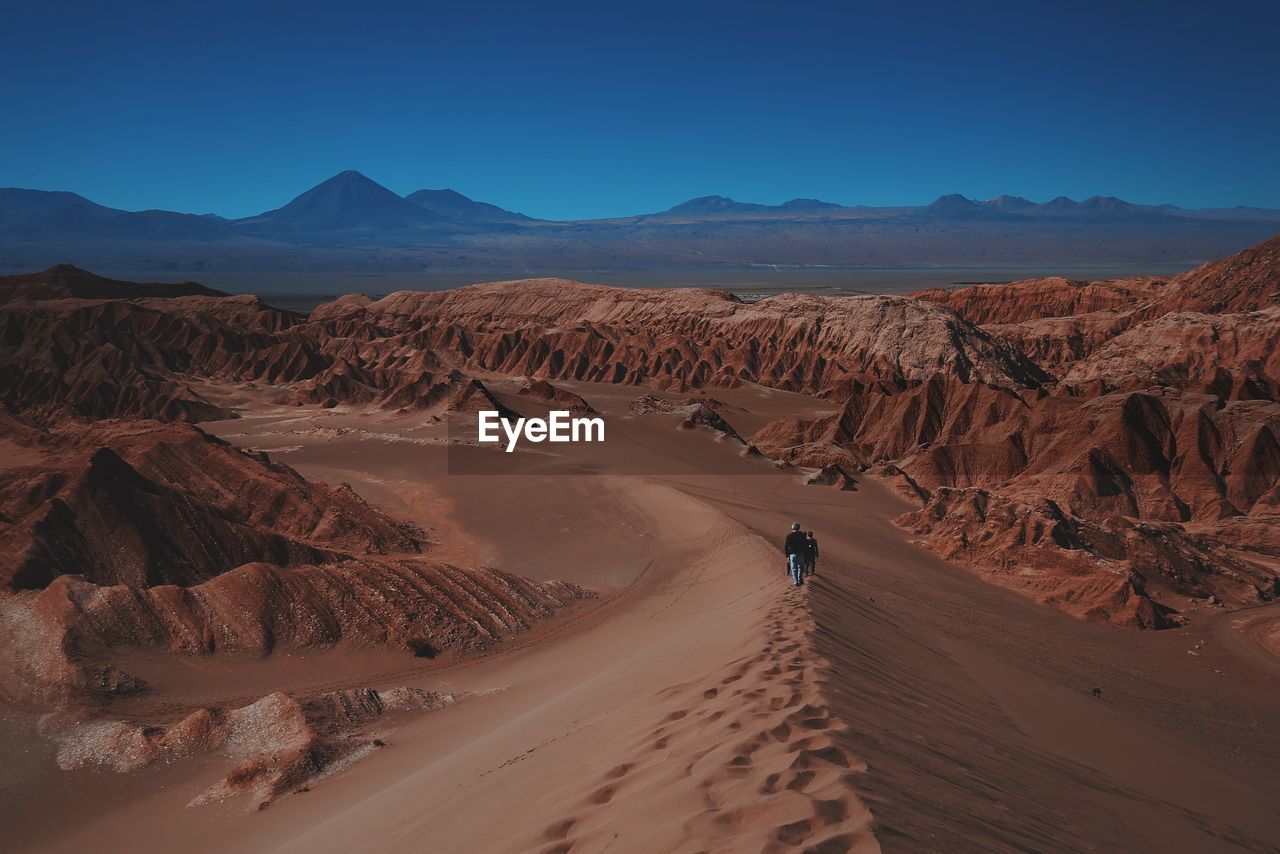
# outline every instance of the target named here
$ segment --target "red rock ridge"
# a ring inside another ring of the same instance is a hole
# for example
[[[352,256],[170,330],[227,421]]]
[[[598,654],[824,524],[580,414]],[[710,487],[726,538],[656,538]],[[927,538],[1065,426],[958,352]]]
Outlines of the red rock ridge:
[[[435,710],[455,703],[457,695],[410,688],[395,688],[381,691],[365,688],[294,697],[277,691],[241,708],[200,707],[167,726],[141,725],[118,720],[87,722],[60,715],[45,716],[41,731],[58,741],[56,761],[63,770],[98,767],[125,774],[159,762],[170,763],[198,755],[219,753],[238,763],[218,783],[193,797],[191,805],[220,801],[244,794],[251,795],[254,807],[262,809],[287,792],[304,788],[307,783],[381,747],[385,743],[362,732],[387,717]]]
[[[697,290],[644,291],[559,281],[535,280],[428,293],[404,292],[376,301],[348,297],[317,308],[308,322],[245,297],[185,297],[162,300],[82,300],[20,301],[0,314],[0,395],[11,407],[35,418],[157,417],[166,420],[201,420],[234,415],[200,396],[191,379],[298,383],[294,399],[320,403],[356,402],[391,407],[429,407],[445,399],[471,369],[546,380],[571,379],[647,385],[679,390],[752,381],[796,391],[821,393],[854,374],[899,383],[918,382],[939,371],[1011,389],[1038,384],[1045,376],[1018,352],[947,311],[925,303],[893,297],[822,298],[787,294],[747,306],[724,292]]]
[[[853,382],[840,389],[841,412],[815,420],[782,419],[767,425],[751,440],[763,451],[799,465],[871,468],[894,475],[906,493],[925,502],[924,508],[899,519],[929,548],[1078,616],[1146,627],[1172,626],[1182,619],[1171,610],[1199,601],[1240,607],[1280,594],[1275,564],[1280,516],[1280,406],[1277,391],[1280,309],[1266,308],[1222,314],[1166,310],[1189,293],[1246,293],[1248,298],[1222,303],[1230,309],[1254,307],[1280,289],[1280,268],[1273,242],[1186,274],[1129,306],[1058,318],[1046,317],[987,325],[992,334],[1015,341],[1063,379],[1017,394],[940,375],[916,387]],[[1060,285],[1039,279],[1004,296],[969,297],[991,318],[1006,321],[1055,309],[1044,291]],[[1036,295],[1040,305],[1018,308],[1019,296]]]
[[[1160,304],[1160,313],[1179,312],[1233,313],[1256,311],[1280,307],[1280,280],[1276,277],[1280,266],[1280,235],[1231,257],[1213,261],[1175,277]]]
[[[268,307],[255,297],[191,297],[164,299],[112,300],[64,299],[37,301],[23,300],[0,308],[0,398],[8,407],[30,417],[51,421],[67,416],[91,419],[119,417],[195,421],[234,417],[234,413],[208,401],[192,387],[191,379],[212,377],[230,380],[293,381],[315,376],[323,367],[314,342],[294,328],[299,316]]]
[[[946,311],[922,302],[892,297],[828,298],[789,294],[746,305],[724,292],[695,289],[641,289],[611,288],[557,280],[531,280],[475,286],[442,292],[399,292],[377,301],[345,298],[317,308],[310,319],[333,335],[373,340],[381,337],[460,357],[463,365],[505,375],[649,385],[681,391],[706,386],[731,386],[745,380],[788,390],[821,393],[852,374],[902,383],[920,382],[940,370],[971,380],[1014,389],[1038,384],[1045,376],[1021,354]]]
[[[1065,383],[1078,386],[1092,384],[1101,390],[1142,388],[1154,385],[1211,393],[1225,400],[1254,399],[1273,401],[1280,398],[1280,305],[1263,310],[1230,314],[1168,313],[1132,327],[1094,347],[1088,356],[1070,365],[1063,377]]]
[[[1005,284],[983,284],[955,290],[936,288],[914,292],[911,297],[949,307],[970,322],[984,327],[993,324],[1011,324],[1035,319],[1078,315],[1107,310],[1122,310],[1134,307],[1164,292],[1165,280],[1144,277],[1093,282],[1066,279],[1061,277],[1048,277]]]
[[[596,410],[582,397],[566,389],[554,385],[544,380],[529,379],[523,388],[518,391],[520,395],[541,401],[550,407],[569,411],[578,415],[596,414]]]
[[[417,534],[369,507],[347,487],[331,487],[307,481],[289,467],[271,462],[265,455],[243,452],[191,426],[140,422],[103,422],[91,427],[69,427],[24,438],[46,455],[39,465],[8,470],[0,488],[0,591],[41,588],[63,573],[77,573],[97,583],[144,586],[198,583],[247,562],[265,560],[281,565],[330,562],[350,555],[418,551]]]
[[[35,708],[56,708],[142,690],[147,686],[112,663],[111,649],[140,646],[183,654],[241,654],[259,656],[281,649],[341,645],[394,647],[416,653],[479,650],[528,629],[538,620],[592,594],[574,585],[558,582],[536,583],[498,570],[469,570],[430,561],[361,559],[319,566],[281,567],[265,563],[248,563],[195,586],[166,585],[142,589],[126,585],[94,585],[78,575],[62,575],[40,592],[23,592],[0,602],[0,640],[11,653],[0,658],[0,693],[10,704]]]
[[[2,345],[17,355],[0,385],[11,407],[40,416],[64,407],[86,412],[198,403],[180,388],[190,377],[289,382],[293,400],[431,408],[467,391],[472,374],[612,382],[679,391],[747,382],[823,396],[841,407],[833,417],[777,420],[753,437],[760,449],[798,465],[887,472],[927,506],[904,520],[929,547],[997,573],[1018,558],[1006,581],[1083,617],[1151,626],[1174,622],[1169,609],[1208,598],[1236,606],[1275,596],[1277,454],[1276,345],[1280,267],[1275,240],[1161,284],[1152,278],[1087,284],[1051,278],[905,299],[890,297],[824,298],[786,294],[748,305],[718,291],[618,289],[554,280],[499,283],[436,293],[401,292],[384,298],[346,297],[319,308],[307,319],[261,315],[228,320],[230,303],[202,297],[114,302],[19,303]],[[66,353],[77,366],[101,351],[117,354],[99,373],[116,383],[94,398],[83,385],[57,384],[47,352]],[[61,340],[65,324],[98,342],[83,352]],[[116,339],[106,319],[124,322],[125,338]],[[178,388],[167,397],[152,386],[161,382]]]
[[[109,279],[67,264],[61,264],[36,273],[12,276],[0,276],[0,305],[23,299],[44,300],[69,298],[86,299],[130,299],[146,297],[209,296],[227,296],[221,292],[190,281],[174,283],[138,283]]]

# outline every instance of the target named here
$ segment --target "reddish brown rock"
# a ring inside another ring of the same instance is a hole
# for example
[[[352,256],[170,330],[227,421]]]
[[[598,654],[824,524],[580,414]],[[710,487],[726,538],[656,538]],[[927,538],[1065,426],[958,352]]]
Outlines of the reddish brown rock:
[[[544,380],[528,380],[526,385],[518,392],[523,396],[544,402],[550,408],[568,411],[578,415],[596,414],[596,410],[591,407],[584,398],[572,392],[554,385]]]
[[[422,346],[460,354],[468,365],[505,375],[651,385],[680,391],[709,386],[731,386],[743,380],[798,391],[822,391],[850,373],[900,381],[921,380],[939,370],[1005,387],[1021,387],[1038,382],[1043,375],[1020,354],[942,309],[910,299],[874,296],[837,299],[787,294],[747,305],[720,291],[611,288],[558,280],[530,280],[432,292],[400,292],[377,301],[349,297],[318,307],[310,319],[333,335],[364,337],[401,334]]]
[[[249,795],[254,806],[260,809],[323,773],[367,755],[380,743],[362,731],[386,715],[427,712],[453,704],[457,695],[402,687],[381,691],[365,688],[295,697],[277,691],[239,709],[199,708],[169,725],[139,725],[121,721],[80,722],[49,716],[41,729],[58,742],[57,763],[64,770],[95,766],[125,773],[159,762],[169,763],[204,754],[219,752],[238,764],[216,784],[192,798],[193,806]]]
[[[231,412],[206,400],[192,385],[193,378],[278,381],[304,379],[320,371],[316,343],[292,329],[300,317],[270,308],[255,297],[189,297],[154,299],[22,299],[0,307],[0,401],[26,415],[52,421],[65,416],[84,418],[140,417],[192,421],[234,417]]]
[[[178,297],[170,299],[19,299],[0,312],[0,394],[14,408],[34,417],[152,417],[181,421],[230,417],[230,413],[203,398],[191,383],[193,378],[294,383],[293,399],[318,403],[357,402],[392,407],[428,407],[448,397],[469,369],[545,380],[568,379],[648,385],[681,391],[750,381],[795,391],[824,392],[852,374],[893,383],[919,382],[938,371],[1010,389],[1038,384],[1045,376],[1020,353],[944,309],[920,301],[874,296],[835,299],[788,294],[746,305],[724,291],[609,288],[559,280],[534,280],[431,292],[401,292],[377,301],[352,296],[318,307],[308,319],[272,309],[251,297]]]
[[[1015,346],[1049,373],[1057,377],[1064,376],[1072,364],[1085,358],[1141,320],[1134,310],[1105,310],[1076,316],[1040,318],[1014,323],[994,323],[984,326],[985,330]]]
[[[9,703],[36,708],[54,708],[142,690],[145,686],[112,663],[112,649],[142,647],[189,655],[224,653],[262,656],[277,650],[336,645],[387,646],[409,650],[466,651],[484,648],[522,631],[590,593],[562,582],[535,583],[511,574],[486,569],[470,570],[423,560],[392,561],[364,559],[319,566],[281,567],[264,563],[246,564],[193,587],[166,585],[148,588],[95,585],[75,575],[62,575],[41,591],[20,593],[0,602],[0,642],[13,653],[0,658],[0,692]]]
[[[221,292],[190,281],[174,283],[138,283],[109,279],[67,264],[61,264],[36,273],[12,276],[0,276],[0,305],[25,299],[35,300],[74,299],[115,299],[160,298],[184,296],[227,296]]]
[[[631,415],[642,415],[656,413],[672,413],[683,417],[677,427],[687,430],[703,427],[713,430],[725,437],[741,443],[747,444],[734,427],[716,411],[714,399],[702,397],[687,397],[675,400],[667,400],[653,394],[644,394],[633,400],[627,408]]]
[[[924,538],[924,544],[948,559],[977,568],[996,581],[1083,618],[1142,628],[1159,628],[1174,624],[1146,594],[1141,576],[1133,573],[1123,550],[1124,538],[1066,514],[1052,502],[1026,504],[979,489],[951,490],[937,489],[923,509],[900,517],[897,523]]]
[[[1280,307],[1280,279],[1276,276],[1280,267],[1280,235],[1236,255],[1213,261],[1174,278],[1159,305],[1161,313],[1176,312],[1232,313],[1256,311]]]
[[[521,417],[517,412],[506,405],[487,387],[479,379],[472,379],[460,385],[450,400],[448,407],[450,412],[459,413],[476,413],[480,411],[496,411],[505,420],[515,420]]]
[[[329,562],[358,554],[418,551],[416,533],[373,510],[346,486],[334,488],[305,480],[289,467],[271,462],[265,455],[243,452],[190,426],[140,422],[107,422],[91,427],[70,426],[40,434],[38,446],[45,456],[38,465],[8,470],[0,484],[0,583],[3,592],[44,587],[60,574],[77,573],[96,583],[144,586],[199,583],[244,563],[263,560],[282,565]]]
[[[1039,598],[1082,615],[1088,610],[1066,605],[1069,589],[1091,585],[1088,576],[1113,570],[1121,559],[1132,600],[1173,595],[1204,598],[1212,594],[1240,606],[1276,593],[1275,542],[1238,536],[1228,520],[1244,515],[1271,517],[1280,483],[1275,441],[1280,405],[1259,401],[1222,402],[1214,396],[1160,388],[1088,398],[1066,393],[1016,395],[997,389],[941,379],[902,391],[866,386],[847,400],[837,414],[813,420],[783,419],[765,426],[751,440],[765,454],[804,466],[846,466],[852,471],[888,464],[908,495],[926,500],[928,513],[904,519],[930,548],[960,562],[983,567],[1039,569]],[[1051,537],[1053,530],[1092,531],[1121,524],[1127,530],[1161,532],[1132,542],[1114,535]],[[1092,614],[1122,614],[1122,623],[1144,627],[1170,626],[1171,621],[1110,606]],[[1159,583],[1173,566],[1178,566],[1177,583]],[[1172,552],[1141,545],[1177,541]]]
[[[499,283],[436,293],[399,292],[379,300],[349,296],[322,306],[305,319],[236,298],[197,296],[125,300],[41,299],[26,291],[0,314],[0,392],[10,409],[33,418],[155,413],[167,418],[210,417],[195,380],[286,382],[293,401],[421,408],[498,400],[471,376],[529,377],[531,393],[543,402],[566,401],[554,380],[596,381],[682,391],[752,383],[825,397],[838,411],[821,419],[777,419],[752,438],[766,454],[803,467],[886,471],[929,512],[909,520],[928,547],[973,565],[1035,580],[1019,588],[1078,615],[1144,626],[1167,625],[1179,596],[1212,596],[1235,605],[1276,595],[1277,537],[1271,533],[1280,516],[1280,405],[1277,401],[1280,265],[1275,240],[1162,283],[1152,278],[1090,283],[1051,279],[919,295],[919,299],[782,295],[748,305],[718,291],[617,289],[553,280]],[[655,397],[644,412],[689,406],[685,424],[714,426],[724,417],[704,399],[669,404]],[[31,483],[22,496],[51,496],[64,485]],[[95,470],[95,483],[117,469],[104,457]]]
[[[1144,523],[1116,516],[1099,523],[1067,512],[1054,501],[1032,498],[1025,500],[973,487],[961,490],[942,488],[935,491],[922,509],[899,517],[898,524],[922,537],[922,543],[945,558],[976,568],[996,581],[1082,618],[1144,628],[1161,628],[1180,624],[1175,611],[1162,602],[1172,594],[1185,599],[1214,599],[1241,608],[1277,594],[1274,572],[1217,539],[1172,523]]]
[[[1233,314],[1169,313],[1132,326],[1121,334],[1115,335],[1065,372],[1064,382],[1077,386],[1092,385],[1094,389],[1140,388],[1157,385],[1210,393],[1225,399],[1252,399],[1277,400],[1280,389],[1280,306],[1264,310]]]
[[[1211,262],[1167,281],[1145,278],[1082,283],[1056,278],[1030,280],[1006,285],[984,285],[952,291],[933,289],[914,296],[951,307],[967,319],[1011,343],[1053,375],[1107,379],[1109,387],[1136,387],[1156,380],[1179,387],[1205,386],[1206,382],[1230,383],[1265,387],[1268,399],[1275,399],[1270,365],[1261,377],[1254,365],[1260,353],[1273,351],[1275,317],[1269,310],[1280,309],[1280,236],[1228,258]],[[1071,365],[1098,353],[1099,363],[1074,369]],[[1220,343],[1214,336],[1236,327],[1238,331]],[[1142,378],[1125,382],[1128,369],[1136,369]],[[1210,351],[1202,356],[1197,351],[1207,345]],[[1237,394],[1258,393],[1249,388]]]
[[[856,490],[856,481],[854,477],[839,465],[833,464],[827,464],[814,473],[805,478],[806,485],[833,486],[842,491],[849,491]]]
[[[970,322],[984,327],[994,324],[1013,324],[1035,319],[1071,316],[1109,310],[1121,310],[1134,307],[1163,293],[1166,281],[1147,277],[1092,282],[1049,277],[1004,284],[985,284],[954,290],[936,288],[915,292],[911,297],[949,307]]]
[[[384,341],[373,343],[347,339],[321,339],[312,345],[316,362],[325,366],[282,397],[283,401],[317,403],[331,406],[339,404],[364,404],[391,409],[424,410],[440,404],[459,391],[467,381],[462,372],[448,366],[434,353],[426,349]],[[284,377],[309,376],[306,367],[301,371],[285,370]]]

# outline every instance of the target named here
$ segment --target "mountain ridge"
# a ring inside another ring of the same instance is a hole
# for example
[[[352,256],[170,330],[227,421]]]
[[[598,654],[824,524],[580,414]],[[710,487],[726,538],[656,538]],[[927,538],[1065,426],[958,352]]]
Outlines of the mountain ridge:
[[[1198,262],[1260,242],[1280,230],[1280,211],[1251,208],[1189,210],[1170,205],[1140,205],[1105,195],[1078,201],[1062,196],[1040,203],[1009,194],[982,201],[950,193],[927,205],[888,207],[842,205],[814,198],[797,198],[777,204],[759,204],[716,195],[693,198],[663,211],[608,219],[554,221],[532,218],[448,189],[418,190],[403,197],[355,170],[346,170],[314,186],[277,208],[239,219],[158,210],[123,212],[67,191],[0,189],[0,269],[29,270],[69,260],[94,269],[139,271],[254,272],[322,270],[398,272],[436,270],[475,273],[477,279],[543,275],[581,277],[593,271],[670,268],[674,262],[693,267],[775,265],[832,267],[918,265]]]
[[[34,273],[14,276],[0,276],[0,305],[24,298],[43,300],[59,298],[91,299],[169,298],[183,296],[223,297],[227,294],[195,282],[187,281],[171,283],[139,283],[112,279],[82,269],[70,264],[59,264]]]
[[[332,231],[359,228],[379,228],[395,230],[437,224],[439,217],[368,178],[356,170],[346,170],[299,195],[282,207],[255,216],[234,221],[239,225],[257,231]]]
[[[452,211],[461,218],[480,218],[561,223],[599,222],[620,217],[544,220],[475,199],[451,188],[417,190],[401,196],[355,169],[347,169],[316,184],[281,206],[255,215],[236,218],[153,209],[134,211],[106,207],[72,191],[9,187],[0,189],[0,230],[8,219],[35,212],[48,213],[69,207],[80,207],[117,215],[158,213],[232,223],[253,223],[296,206],[294,211],[319,198],[346,195],[355,202],[370,199],[399,213],[408,210],[396,201],[406,201],[428,211],[445,215]],[[1016,212],[1034,211],[1044,216],[1083,211],[1119,213],[1157,212],[1175,216],[1249,214],[1280,219],[1280,209],[1245,205],[1208,208],[1186,208],[1166,203],[1141,204],[1110,196],[1094,195],[1078,201],[1063,194],[1040,203],[1021,196],[1005,194],[982,200],[959,193],[941,194],[931,203],[920,205],[849,205],[808,197],[798,197],[776,204],[750,202],[715,194],[693,197],[657,213],[732,212],[829,210],[916,211],[934,209],[975,210],[992,209]]]
[[[533,219],[521,213],[510,211],[489,203],[474,200],[450,188],[441,189],[421,189],[410,193],[404,197],[408,201],[448,219],[464,222],[527,222]]]

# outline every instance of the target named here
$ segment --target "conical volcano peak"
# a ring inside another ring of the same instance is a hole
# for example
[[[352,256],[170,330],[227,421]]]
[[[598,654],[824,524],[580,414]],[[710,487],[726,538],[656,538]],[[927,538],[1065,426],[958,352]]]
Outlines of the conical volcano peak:
[[[331,184],[338,185],[370,185],[379,189],[386,190],[386,188],[371,179],[360,171],[352,169],[348,169],[338,173],[331,178],[316,186],[318,187]]]
[[[957,193],[953,193],[940,196],[932,203],[927,208],[937,210],[967,210],[976,207],[976,203],[965,196]]]
[[[437,217],[355,170],[346,170],[309,189],[282,207],[246,221],[255,227],[284,231],[330,231],[374,228],[383,229],[398,229],[413,228],[437,222]]]
[[[397,194],[356,170],[345,170],[318,184],[298,197],[300,199],[319,192],[341,192],[366,193],[374,196],[400,198]]]

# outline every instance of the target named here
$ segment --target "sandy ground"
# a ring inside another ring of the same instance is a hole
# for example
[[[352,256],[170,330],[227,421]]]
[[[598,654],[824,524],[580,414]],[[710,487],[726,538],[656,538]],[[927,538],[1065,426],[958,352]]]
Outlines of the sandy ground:
[[[537,458],[538,474],[452,476],[424,418],[346,411],[300,411],[263,405],[256,392],[224,392],[252,404],[251,417],[207,426],[240,445],[263,448],[313,478],[349,482],[372,502],[427,528],[437,555],[593,586],[602,598],[482,658],[426,662],[346,650],[258,662],[137,661],[178,706],[278,687],[397,684],[471,693],[456,705],[386,729],[387,749],[258,813],[237,802],[187,808],[192,793],[218,774],[216,758],[134,773],[58,772],[28,718],[7,716],[0,777],[4,824],[13,850],[248,851],[741,851],[810,848],[822,851],[1272,851],[1280,849],[1279,746],[1273,736],[1280,686],[1274,655],[1277,611],[1242,612],[1173,632],[1139,633],[1079,622],[993,586],[915,547],[889,522],[907,503],[869,478],[853,493],[806,485],[755,460],[740,474],[734,449],[697,431],[671,439],[672,425],[656,416],[630,433],[652,451],[707,465],[704,474],[639,473],[559,475]],[[800,591],[786,585],[776,542],[794,517],[817,532],[823,548],[818,577]],[[729,419],[745,434],[776,410],[823,406],[748,389],[717,397],[741,411]],[[574,387],[602,409],[639,391]]]

